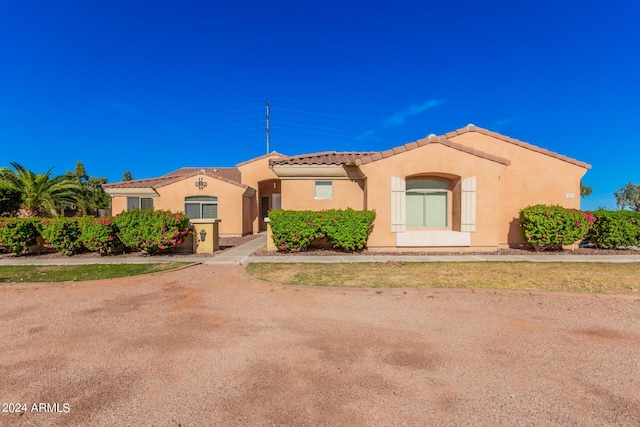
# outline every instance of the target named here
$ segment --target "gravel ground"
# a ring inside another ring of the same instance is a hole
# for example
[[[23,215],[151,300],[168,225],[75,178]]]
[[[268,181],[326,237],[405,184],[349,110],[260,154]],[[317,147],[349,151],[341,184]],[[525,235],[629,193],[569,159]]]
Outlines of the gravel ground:
[[[27,403],[26,413],[0,413],[0,425],[94,426],[121,425],[188,426],[315,426],[319,425],[380,426],[408,425],[425,426],[640,426],[640,302],[639,298],[441,290],[376,290],[285,287],[267,284],[249,277],[241,267],[200,265],[150,276],[88,282],[0,286],[0,400],[4,403]],[[58,403],[58,412],[34,412],[33,403]]]

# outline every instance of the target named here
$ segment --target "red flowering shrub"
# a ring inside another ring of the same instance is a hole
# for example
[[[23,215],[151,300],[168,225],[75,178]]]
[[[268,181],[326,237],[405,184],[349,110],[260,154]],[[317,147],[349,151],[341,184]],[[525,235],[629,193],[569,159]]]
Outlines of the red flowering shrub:
[[[83,217],[80,220],[80,227],[81,233],[79,238],[81,243],[87,250],[99,253],[105,255],[112,253],[115,248],[121,243],[117,236],[118,232],[118,228],[112,218],[105,218]]]
[[[140,210],[136,209],[130,211],[122,212],[113,219],[118,229],[117,236],[124,245],[130,248],[139,250],[149,255],[170,251],[184,242],[185,237],[188,233],[189,219],[184,214],[167,211]]]
[[[2,218],[0,221],[0,252],[11,252],[20,255],[28,252],[30,247],[36,244],[36,240],[39,234],[35,224],[39,220],[30,218]]]
[[[560,206],[536,205],[524,208],[520,212],[520,226],[522,230],[525,241],[533,246],[536,251],[543,251],[550,247],[559,247],[573,244],[584,238],[593,224],[590,219],[592,215],[587,216],[581,211],[566,209]]]
[[[67,255],[72,255],[78,252],[82,247],[82,243],[80,240],[80,227],[76,218],[56,218],[52,219],[42,219],[37,224],[37,228],[45,243],[45,247],[52,248],[61,253]]]

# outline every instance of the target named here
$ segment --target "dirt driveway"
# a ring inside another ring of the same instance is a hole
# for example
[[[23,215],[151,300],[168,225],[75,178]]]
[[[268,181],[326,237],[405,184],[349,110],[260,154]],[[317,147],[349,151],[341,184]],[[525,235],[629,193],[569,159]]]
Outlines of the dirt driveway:
[[[203,265],[153,276],[79,283],[0,286],[0,399],[6,412],[0,413],[0,425],[47,425],[262,426],[370,425],[471,426],[640,425],[640,301],[628,299],[410,290],[389,291],[297,288],[270,285],[251,279],[240,267]],[[27,410],[16,413],[16,404],[24,404]]]

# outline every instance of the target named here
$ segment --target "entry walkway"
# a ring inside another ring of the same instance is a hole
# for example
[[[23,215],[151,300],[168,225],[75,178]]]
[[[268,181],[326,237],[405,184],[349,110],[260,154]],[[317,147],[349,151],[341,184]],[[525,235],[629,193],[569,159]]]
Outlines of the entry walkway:
[[[266,244],[266,234],[261,234],[257,238],[238,246],[208,257],[183,255],[174,255],[146,257],[112,257],[88,258],[72,257],[41,259],[26,257],[13,257],[0,259],[0,265],[76,265],[99,264],[131,264],[181,262],[189,262],[209,264],[233,264],[240,265],[251,263],[345,263],[398,261],[405,262],[488,262],[492,261],[515,262],[592,262],[621,263],[640,262],[640,254],[600,255],[572,255],[568,254],[496,255],[491,254],[481,255],[351,255],[347,254],[320,256],[293,255],[259,256],[252,255]]]

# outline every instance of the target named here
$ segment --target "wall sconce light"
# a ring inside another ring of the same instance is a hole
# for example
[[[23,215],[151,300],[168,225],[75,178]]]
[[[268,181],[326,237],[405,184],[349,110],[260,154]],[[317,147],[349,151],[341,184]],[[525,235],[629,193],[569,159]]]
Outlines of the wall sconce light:
[[[277,187],[277,185],[275,181],[273,184],[273,188],[276,189]]]
[[[203,242],[205,241],[206,237],[206,233],[205,229],[201,229],[200,234],[199,232],[200,236],[200,240]]]

